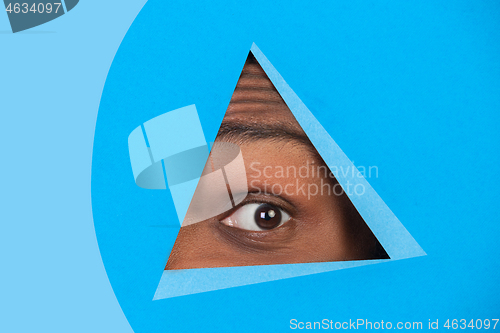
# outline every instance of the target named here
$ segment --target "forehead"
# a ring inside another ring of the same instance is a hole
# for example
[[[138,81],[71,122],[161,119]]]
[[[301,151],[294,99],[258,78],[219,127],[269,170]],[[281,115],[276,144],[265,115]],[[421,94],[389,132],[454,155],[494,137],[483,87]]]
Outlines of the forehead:
[[[266,74],[250,52],[243,68],[216,139],[215,142],[231,142],[240,146],[246,163],[250,161],[260,162],[264,165],[300,165],[307,160],[321,164],[323,161],[290,110]]]
[[[276,141],[268,140],[264,140],[261,142],[257,141],[244,143],[240,145],[244,161],[247,168],[252,164],[252,168],[262,169],[268,166],[275,168],[278,166],[285,167],[292,166],[299,167],[308,163],[319,163],[316,155],[306,146],[302,144],[297,144],[293,142]]]
[[[252,54],[250,53],[246,61],[225,115],[224,121],[230,121],[257,125],[262,124],[267,125],[278,124],[285,125],[292,130],[299,132],[303,132],[300,126],[282,98]]]

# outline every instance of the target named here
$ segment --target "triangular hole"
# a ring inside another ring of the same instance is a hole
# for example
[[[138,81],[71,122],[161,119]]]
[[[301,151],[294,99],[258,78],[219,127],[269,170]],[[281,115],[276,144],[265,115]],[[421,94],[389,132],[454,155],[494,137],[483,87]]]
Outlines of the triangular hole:
[[[252,53],[250,51],[218,133],[206,167],[209,172],[220,169],[213,165],[218,155],[225,154],[224,143],[235,144],[240,148],[243,157],[248,194],[237,200],[237,193],[229,186],[227,173],[223,173],[227,187],[205,185],[203,189],[198,185],[194,198],[201,192],[213,198],[219,196],[213,191],[227,191],[231,200],[229,209],[216,216],[189,224],[185,222],[180,230],[166,266],[165,270],[203,268],[362,260],[390,258],[341,187]],[[189,209],[194,210],[193,198]]]

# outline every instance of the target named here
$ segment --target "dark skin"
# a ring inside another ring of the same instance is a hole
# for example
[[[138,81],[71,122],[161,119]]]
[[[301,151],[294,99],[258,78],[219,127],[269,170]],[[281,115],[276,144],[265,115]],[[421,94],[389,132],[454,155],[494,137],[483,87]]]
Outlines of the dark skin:
[[[181,269],[318,262],[389,258],[387,254],[363,220],[345,193],[340,194],[340,187],[334,177],[328,172],[317,172],[307,177],[300,177],[296,174],[278,171],[291,167],[298,169],[305,166],[324,171],[326,166],[285,103],[251,53],[246,62],[215,142],[229,142],[239,145],[244,159],[249,193],[243,201],[232,209],[222,214],[194,224],[182,226],[165,269]],[[310,192],[299,190],[312,187],[326,190],[311,196]]]

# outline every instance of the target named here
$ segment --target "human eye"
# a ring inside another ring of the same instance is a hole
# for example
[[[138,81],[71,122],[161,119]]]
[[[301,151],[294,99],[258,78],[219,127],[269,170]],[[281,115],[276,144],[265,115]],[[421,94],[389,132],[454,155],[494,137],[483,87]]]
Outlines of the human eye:
[[[219,221],[223,224],[228,226],[251,231],[264,231],[277,228],[290,220],[290,215],[284,210],[275,205],[268,203],[247,203],[237,209],[229,216]]]

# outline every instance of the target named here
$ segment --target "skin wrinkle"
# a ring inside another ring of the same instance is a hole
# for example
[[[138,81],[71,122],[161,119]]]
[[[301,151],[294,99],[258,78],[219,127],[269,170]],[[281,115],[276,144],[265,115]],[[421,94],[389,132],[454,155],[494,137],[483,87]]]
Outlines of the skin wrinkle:
[[[251,163],[259,163],[255,169],[263,173],[265,166],[275,171],[277,167],[292,166],[298,169],[307,166],[322,167],[326,165],[265,73],[251,54],[245,64],[215,141],[235,143],[240,147],[244,160],[250,194],[238,206],[218,216],[181,228],[165,269],[179,269],[317,262],[389,258],[345,193],[339,196],[324,194],[309,198],[296,189],[314,185],[319,186],[326,183],[332,188],[338,184],[335,178],[321,174],[303,178],[290,175],[279,177],[274,172],[268,173],[270,177],[259,176],[251,167]],[[249,231],[221,223],[241,207],[250,203],[268,203],[288,213],[290,220],[276,228],[265,231]],[[272,194],[273,186],[288,186],[293,189],[292,194]]]
[[[278,228],[267,232],[275,234],[269,234],[265,236],[260,232],[248,232],[237,228],[226,226],[220,223],[214,224],[222,236],[227,241],[237,245],[239,249],[245,252],[260,253],[268,254],[269,255],[283,249],[289,248],[288,244],[283,242],[295,236],[296,230],[295,224],[293,221],[288,229]],[[278,238],[282,243],[275,242]]]
[[[240,103],[257,102],[267,104],[274,104],[278,103],[281,104],[282,100],[281,96],[277,94],[273,91],[269,89],[264,87],[255,86],[250,88],[236,88],[235,92],[232,97],[230,103]]]

